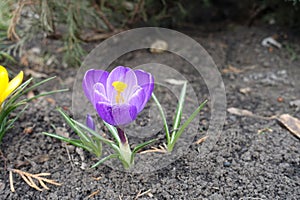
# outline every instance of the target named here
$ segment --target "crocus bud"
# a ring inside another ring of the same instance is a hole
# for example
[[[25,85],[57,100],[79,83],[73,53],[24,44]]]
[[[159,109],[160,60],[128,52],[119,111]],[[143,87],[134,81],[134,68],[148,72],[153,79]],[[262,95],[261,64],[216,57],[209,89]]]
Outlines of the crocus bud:
[[[88,114],[87,113],[86,120],[86,126],[95,131],[95,124],[93,118]]]

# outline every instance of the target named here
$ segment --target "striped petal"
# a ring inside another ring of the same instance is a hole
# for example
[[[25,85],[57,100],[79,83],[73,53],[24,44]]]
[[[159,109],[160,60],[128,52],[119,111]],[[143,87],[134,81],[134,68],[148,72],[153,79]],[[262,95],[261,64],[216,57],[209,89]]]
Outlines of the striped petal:
[[[96,105],[96,109],[100,117],[106,122],[114,126],[119,126],[126,125],[130,123],[137,118],[137,109],[135,106],[127,104],[117,105],[113,105],[106,103],[97,103]]]

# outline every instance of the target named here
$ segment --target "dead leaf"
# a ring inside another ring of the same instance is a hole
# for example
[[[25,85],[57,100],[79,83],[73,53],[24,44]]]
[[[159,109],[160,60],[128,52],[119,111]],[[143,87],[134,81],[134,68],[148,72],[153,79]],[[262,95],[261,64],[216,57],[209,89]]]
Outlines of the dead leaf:
[[[222,72],[225,73],[236,73],[237,74],[243,72],[243,70],[237,68],[231,65],[228,65],[228,68],[223,69]]]
[[[26,134],[31,134],[32,133],[34,128],[36,127],[34,126],[30,126],[32,127],[28,127],[24,128],[23,133]]]
[[[35,78],[47,78],[48,76],[48,75],[43,73],[37,72],[33,70],[29,69],[25,69],[24,71],[25,75],[28,75],[26,76],[30,75]]]
[[[257,118],[262,119],[268,120],[275,119],[278,117],[276,115],[268,117],[266,117],[254,114],[254,113],[248,110],[236,108],[235,107],[231,107],[227,109],[228,112],[235,115],[242,116]]]
[[[248,116],[252,117],[256,115],[254,114],[250,111],[248,110],[242,109],[231,107],[232,108],[228,108],[227,111],[232,114],[240,116]]]
[[[300,120],[291,116],[292,115],[287,114],[283,114],[281,115],[276,119],[280,122],[295,136],[299,139],[300,139]]]
[[[209,136],[205,136],[201,138],[196,141],[195,144],[200,144],[204,142],[208,137]]]
[[[165,83],[166,82],[173,85],[182,85],[187,81],[183,80],[171,79],[165,79]]]
[[[48,97],[47,99],[46,97],[46,101],[51,104],[54,105],[56,104],[56,101],[52,98]]]

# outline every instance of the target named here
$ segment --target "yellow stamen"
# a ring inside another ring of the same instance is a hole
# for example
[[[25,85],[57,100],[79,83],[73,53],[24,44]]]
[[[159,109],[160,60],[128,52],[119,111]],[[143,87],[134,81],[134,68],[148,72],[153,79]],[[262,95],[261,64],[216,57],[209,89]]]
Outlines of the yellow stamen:
[[[122,103],[124,102],[124,98],[121,95],[122,91],[123,93],[124,91],[127,87],[127,84],[123,82],[119,81],[116,81],[112,83],[112,85],[117,92],[116,99],[116,103]]]

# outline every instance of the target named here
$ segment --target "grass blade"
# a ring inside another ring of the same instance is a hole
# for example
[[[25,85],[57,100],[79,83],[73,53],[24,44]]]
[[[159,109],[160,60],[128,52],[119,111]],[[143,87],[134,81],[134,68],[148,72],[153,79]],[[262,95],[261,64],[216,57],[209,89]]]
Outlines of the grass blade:
[[[110,159],[119,157],[119,155],[117,154],[112,154],[102,159],[92,166],[91,168],[94,168],[101,164]]]
[[[12,127],[15,122],[20,116],[23,112],[24,114],[24,111],[28,108],[28,104],[16,115],[18,116],[16,116],[11,120],[7,126],[6,131],[11,128],[12,128]],[[0,140],[1,142],[1,138]]]
[[[176,111],[176,115],[174,119],[173,128],[173,130],[171,138],[171,144],[173,140],[174,140],[175,136],[177,130],[180,125],[182,113],[183,108],[186,94],[187,82],[185,82],[181,91],[180,97]]]
[[[103,121],[105,125],[113,136],[116,141],[118,146],[120,146],[121,141],[120,140],[117,129],[115,129],[117,128],[109,124],[104,121]]]
[[[138,145],[133,149],[132,153],[136,153],[141,149],[150,144],[156,141],[157,141],[157,139],[153,139],[151,140],[150,140]]]
[[[89,147],[86,146],[82,144],[81,140],[69,139],[71,138],[64,137],[56,134],[44,132],[42,132],[42,134],[52,137],[56,139],[58,139],[65,142],[69,143],[73,145],[84,149],[90,151]]]
[[[103,137],[98,133],[95,131],[78,122],[74,120],[71,121],[74,123],[81,128],[82,128],[87,131],[91,134],[97,138],[101,141],[112,147],[115,151],[119,152],[119,147],[115,144],[114,143],[114,142]]]
[[[62,116],[67,123],[77,134],[82,140],[83,143],[92,143],[91,139],[83,133],[82,132],[81,130],[76,127],[73,120],[67,115],[63,112],[61,108],[56,109],[58,110],[58,111]]]
[[[206,104],[208,101],[209,100],[205,100],[205,101],[200,104],[200,105],[192,114],[185,122],[176,133],[174,139],[170,145],[168,145],[168,150],[169,152],[173,150],[174,146],[179,138],[182,134],[185,129],[192,121],[197,115],[200,111]]]
[[[65,92],[70,90],[68,89],[63,89],[59,90],[56,90],[48,92],[42,93],[33,97],[32,97],[28,99],[26,99],[26,102],[28,102],[32,100],[37,99],[37,98],[49,95],[61,92]]]
[[[54,76],[49,78],[48,78],[37,83],[30,87],[25,90],[24,90],[23,94],[24,94],[30,91],[43,84],[47,82],[56,78],[56,76]],[[31,79],[33,78],[29,79],[29,80],[33,80]]]
[[[154,94],[155,93],[152,93],[152,97],[155,102],[156,103],[158,108],[160,112],[160,114],[163,120],[164,126],[164,127],[166,134],[167,143],[169,144],[170,142],[170,135],[168,126],[164,112],[162,107],[158,100]]]

